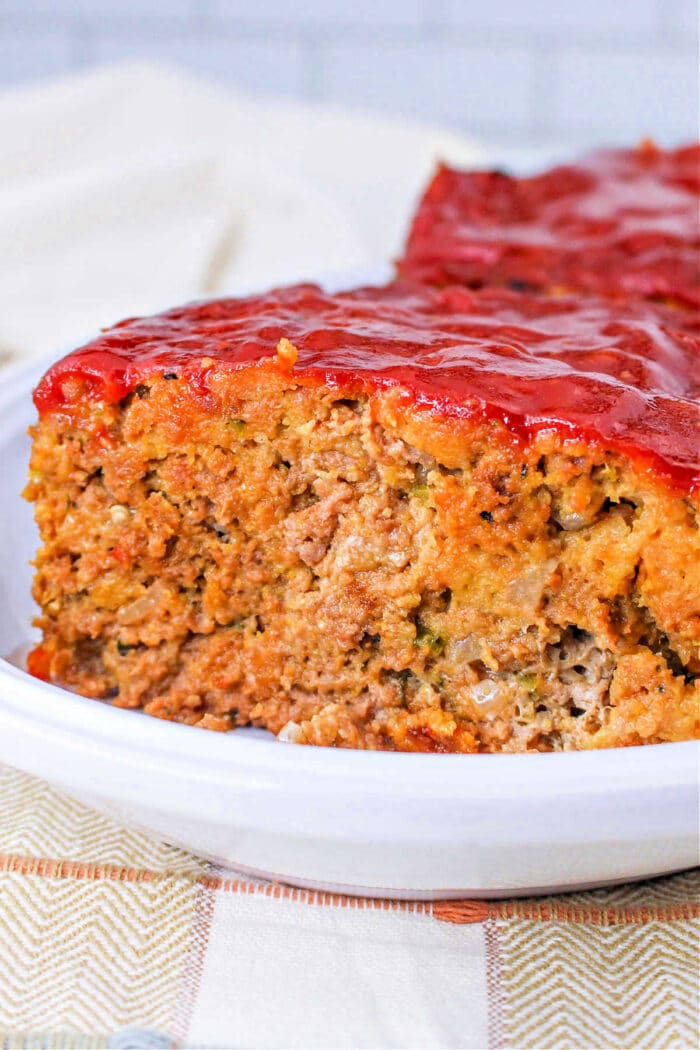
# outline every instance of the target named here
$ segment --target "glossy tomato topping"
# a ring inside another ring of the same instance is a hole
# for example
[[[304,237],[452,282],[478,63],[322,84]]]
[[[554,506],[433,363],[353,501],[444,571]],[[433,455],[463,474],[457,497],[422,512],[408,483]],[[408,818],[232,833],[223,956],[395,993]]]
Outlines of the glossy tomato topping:
[[[588,439],[623,452],[688,491],[696,488],[699,470],[698,399],[700,380],[700,340],[674,327],[674,312],[639,300],[622,304],[596,298],[524,295],[498,288],[474,292],[458,287],[433,289],[404,281],[330,295],[313,285],[299,285],[248,298],[195,303],[152,317],[124,321],[51,367],[34,393],[38,411],[68,410],[87,399],[116,403],[154,375],[179,379],[197,397],[206,396],[211,372],[278,360],[276,347],[287,338],[299,352],[295,363],[286,362],[300,381],[372,390],[397,386],[405,399],[431,412],[462,418],[487,417],[501,419],[518,440],[526,440],[539,430],[552,428],[567,437]]]
[[[697,308],[700,303],[700,144],[665,151],[647,142],[635,149],[598,151],[575,165],[564,165],[529,178],[517,178],[500,171],[460,171],[441,166],[427,189],[412,224],[404,257],[398,263],[402,275],[437,285],[460,283],[472,287],[498,284],[518,291],[591,292],[613,298],[643,297]]]

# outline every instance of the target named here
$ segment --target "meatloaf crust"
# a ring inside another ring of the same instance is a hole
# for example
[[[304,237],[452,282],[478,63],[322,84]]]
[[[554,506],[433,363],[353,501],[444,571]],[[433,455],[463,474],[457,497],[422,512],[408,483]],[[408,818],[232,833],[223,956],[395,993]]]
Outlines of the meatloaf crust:
[[[43,639],[29,659],[32,673],[86,695],[176,721],[221,730],[252,723],[296,742],[348,747],[448,752],[558,750],[683,740],[699,736],[700,608],[697,488],[697,340],[666,325],[655,308],[518,295],[503,291],[432,290],[400,283],[331,296],[308,284],[249,299],[196,304],[157,317],[124,322],[52,368],[39,385],[28,497],[34,501],[41,537],[34,587]]]

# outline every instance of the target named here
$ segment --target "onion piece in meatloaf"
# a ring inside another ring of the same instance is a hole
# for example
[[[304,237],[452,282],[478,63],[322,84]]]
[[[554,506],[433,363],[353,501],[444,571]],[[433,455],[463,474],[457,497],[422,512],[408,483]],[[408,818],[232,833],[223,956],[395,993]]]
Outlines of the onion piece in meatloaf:
[[[503,290],[433,290],[400,283],[333,295],[307,284],[248,299],[209,301],[122,323],[52,367],[37,387],[30,484],[42,541],[34,585],[43,640],[30,657],[31,672],[82,694],[179,722],[221,730],[252,724],[296,742],[359,748],[449,752],[563,750],[683,740],[699,735],[699,610],[697,500],[697,340],[666,327],[658,307],[520,296]]]

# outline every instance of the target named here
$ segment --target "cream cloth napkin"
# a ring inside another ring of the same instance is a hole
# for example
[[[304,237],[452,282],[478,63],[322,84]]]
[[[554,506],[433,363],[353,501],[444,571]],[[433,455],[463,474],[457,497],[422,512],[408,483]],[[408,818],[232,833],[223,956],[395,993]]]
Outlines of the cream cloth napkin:
[[[121,827],[33,777],[0,766],[0,1045],[8,1050],[203,1050],[242,1048],[500,1048],[504,1050],[568,1050],[579,1047],[654,1049],[696,1047],[700,1004],[696,967],[700,945],[699,871],[584,893],[507,901],[382,901],[295,889],[223,871],[176,848]]]
[[[480,160],[479,148],[455,135],[423,127],[282,101],[256,101],[212,87],[173,70],[149,66],[119,66],[0,95],[0,352],[4,357],[62,350],[122,316],[161,309],[193,297],[250,291],[293,280],[312,279],[339,272],[363,273],[388,262],[399,248],[415,198],[438,158],[465,165]]]

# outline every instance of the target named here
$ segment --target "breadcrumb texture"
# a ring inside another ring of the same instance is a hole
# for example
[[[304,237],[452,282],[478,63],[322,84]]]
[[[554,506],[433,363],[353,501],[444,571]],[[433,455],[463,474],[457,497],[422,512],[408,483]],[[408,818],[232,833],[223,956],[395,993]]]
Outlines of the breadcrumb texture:
[[[253,724],[294,742],[358,748],[448,752],[562,750],[686,740],[700,735],[700,546],[696,502],[615,451],[544,430],[516,446],[498,419],[449,419],[400,397],[400,390],[298,383],[290,366],[213,371],[206,401],[191,395],[186,383],[159,372],[114,404],[90,400],[43,413],[35,427],[28,497],[34,501],[42,542],[34,585],[44,640],[29,660],[33,673],[81,693],[166,719],[218,730]]]

